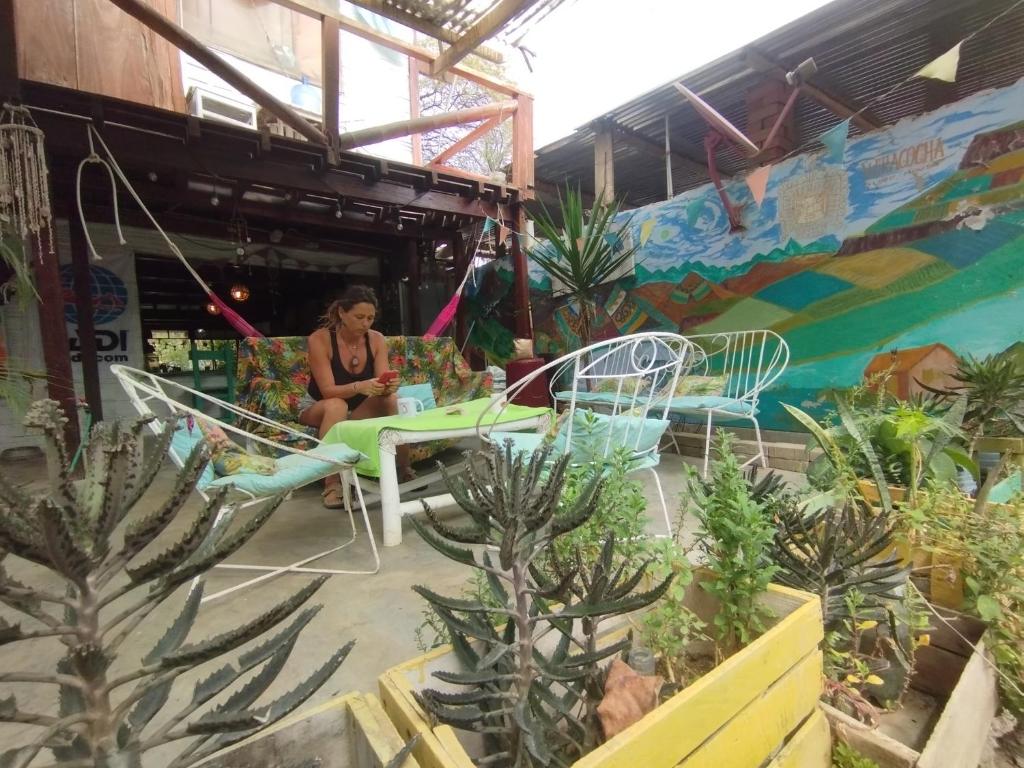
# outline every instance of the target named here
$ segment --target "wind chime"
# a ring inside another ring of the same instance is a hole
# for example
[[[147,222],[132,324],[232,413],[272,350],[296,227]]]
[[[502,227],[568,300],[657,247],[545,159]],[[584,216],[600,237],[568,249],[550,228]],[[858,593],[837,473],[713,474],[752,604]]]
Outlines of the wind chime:
[[[45,236],[47,252],[53,255],[52,214],[48,186],[43,131],[37,127],[27,108],[4,103],[0,116],[0,242],[9,234],[22,239],[35,236],[39,258],[43,257]]]

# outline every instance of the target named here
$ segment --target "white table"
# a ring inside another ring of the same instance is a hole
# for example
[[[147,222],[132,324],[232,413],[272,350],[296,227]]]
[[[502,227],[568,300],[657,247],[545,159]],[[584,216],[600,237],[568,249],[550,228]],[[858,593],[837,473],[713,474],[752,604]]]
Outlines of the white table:
[[[382,512],[383,546],[388,547],[400,545],[402,541],[401,519],[405,515],[411,515],[422,511],[422,502],[426,501],[436,507],[451,502],[450,494],[402,502],[400,497],[402,488],[422,487],[425,481],[429,482],[429,478],[422,478],[399,485],[396,459],[398,446],[441,440],[459,439],[488,433],[490,428],[473,426],[468,428],[433,431],[429,432],[399,429],[390,427],[381,431],[378,438],[380,457],[380,495]],[[500,431],[512,431],[537,430],[550,423],[550,413],[495,425]]]

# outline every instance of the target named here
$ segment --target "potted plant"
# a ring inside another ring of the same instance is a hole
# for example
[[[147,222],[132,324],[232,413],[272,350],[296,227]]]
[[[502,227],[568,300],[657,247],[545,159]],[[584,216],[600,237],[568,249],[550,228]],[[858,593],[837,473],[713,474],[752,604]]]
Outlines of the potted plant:
[[[819,595],[823,611],[826,690],[823,706],[837,737],[883,768],[901,768],[976,765],[987,738],[989,722],[996,709],[995,675],[985,662],[984,625],[969,617],[930,608],[910,582],[910,567],[892,549],[896,523],[893,510],[872,509],[864,500],[856,497],[800,515],[780,516],[771,560],[779,567],[778,581]]]
[[[660,572],[651,589],[640,592],[647,568],[617,553],[617,539],[608,536],[591,563],[574,554],[558,583],[537,568],[522,571],[518,558],[541,559],[555,548],[548,546],[590,520],[601,494],[600,479],[593,478],[568,506],[559,505],[565,462],[552,465],[546,482],[539,481],[546,450],[527,460],[500,450],[487,455],[485,469],[449,483],[457,500],[475,522],[472,527],[443,524],[428,511],[429,525],[416,525],[425,539],[445,555],[487,573],[500,609],[440,596],[419,588],[448,626],[453,643],[385,672],[379,680],[382,704],[403,736],[422,737],[414,753],[425,766],[574,766],[581,768],[616,765],[668,766],[719,763],[742,768],[799,765],[814,768],[827,765],[829,744],[826,723],[816,708],[821,689],[820,612],[815,597],[788,588],[760,583],[758,557],[745,560],[736,543],[706,543],[721,567],[693,577],[678,600],[716,639],[706,650],[713,658],[717,647],[721,663],[695,681],[667,690],[668,698],[608,739],[600,714],[611,697],[601,662],[629,651],[629,624],[644,619],[646,607],[675,589],[675,572]],[[521,683],[526,668],[521,637],[530,642],[534,698],[509,696],[509,687]],[[709,501],[716,525],[736,512],[723,496]],[[506,557],[505,564],[466,548],[468,544],[488,544]],[[498,725],[494,717],[509,717],[531,738],[509,736],[508,723]],[[744,638],[751,616],[762,622],[763,634]],[[760,510],[744,502],[738,513],[750,520]],[[730,595],[726,585],[734,586],[743,597],[723,609]],[[635,686],[650,694],[651,678],[640,676]],[[506,624],[484,618],[496,614],[511,620]],[[599,713],[601,729],[594,728],[593,712]],[[735,458],[727,472],[739,472]],[[456,687],[436,688],[439,681]]]
[[[48,750],[57,766],[100,768],[153,766],[152,751],[163,747],[159,764],[171,768],[193,765],[246,738],[265,734],[318,690],[347,657],[354,643],[342,645],[301,681],[268,702],[258,703],[285,668],[299,637],[321,606],[308,604],[325,579],[315,579],[246,622],[207,639],[190,639],[203,595],[202,574],[246,543],[266,522],[284,498],[274,498],[242,524],[232,527],[233,508],[224,505],[226,490],[214,494],[175,538],[161,536],[175,523],[210,457],[205,442],[197,445],[165,498],[153,499],[150,513],[137,509],[161,467],[175,430],[164,427],[149,452],[142,450],[147,420],[99,423],[91,433],[83,480],[72,483],[63,432],[65,419],[54,401],[39,401],[29,409],[24,423],[44,433],[49,492],[30,496],[0,475],[0,559],[19,558],[39,566],[39,578],[21,584],[0,568],[0,602],[31,620],[26,626],[0,619],[0,639],[6,644],[58,639],[65,649],[51,671],[11,670],[0,673],[3,682],[54,686],[60,693],[56,712],[29,712],[14,695],[0,697],[0,720],[38,727],[38,734],[0,754],[0,766],[26,768]],[[178,598],[186,590],[178,615],[150,649],[129,649],[134,631],[159,607]],[[189,676],[196,681],[186,704],[167,711],[173,685]],[[364,768],[378,767],[395,754],[382,751]],[[387,749],[400,744],[395,733]],[[40,653],[55,647],[43,642]],[[267,765],[260,759],[246,765]]]
[[[625,245],[617,234],[628,230],[632,217],[618,223],[619,207],[614,201],[606,201],[599,195],[589,212],[584,210],[581,193],[567,186],[565,198],[560,200],[560,226],[543,203],[534,220],[538,236],[543,242],[527,250],[529,257],[548,274],[566,300],[574,304],[578,313],[580,345],[584,347],[591,345],[597,290],[604,284],[620,275],[624,266],[630,263],[638,249],[637,245]]]

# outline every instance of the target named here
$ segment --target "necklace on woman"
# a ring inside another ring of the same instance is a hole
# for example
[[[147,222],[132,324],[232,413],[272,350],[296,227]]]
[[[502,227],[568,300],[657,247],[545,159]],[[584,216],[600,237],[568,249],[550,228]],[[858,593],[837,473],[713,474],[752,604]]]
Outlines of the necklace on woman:
[[[352,357],[350,361],[350,367],[354,373],[359,363],[358,348],[357,344],[351,344],[338,333],[339,337],[346,347],[350,349],[352,353]]]

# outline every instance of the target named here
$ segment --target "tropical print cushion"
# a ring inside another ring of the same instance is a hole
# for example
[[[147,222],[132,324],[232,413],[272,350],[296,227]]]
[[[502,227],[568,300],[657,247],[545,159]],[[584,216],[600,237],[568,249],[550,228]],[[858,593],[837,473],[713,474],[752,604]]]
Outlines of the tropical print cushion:
[[[310,379],[306,337],[245,338],[239,348],[237,384],[237,404],[242,407],[314,437],[315,430],[298,423],[299,407]],[[491,374],[472,371],[451,338],[398,337],[386,337],[390,369],[397,371],[401,385],[431,384],[437,407],[491,395],[492,381]],[[249,421],[244,424],[245,428],[271,441],[306,450],[315,444]],[[410,457],[413,462],[428,459],[450,446],[450,442],[441,441],[410,446]],[[268,446],[258,446],[260,453],[268,452]]]
[[[221,477],[239,474],[249,474],[272,475],[276,470],[276,463],[274,459],[249,453],[232,441],[220,426],[201,419],[196,421],[210,448],[212,465],[216,474]]]
[[[675,388],[674,397],[681,397],[690,395],[699,396],[712,395],[717,396],[723,394],[726,386],[727,376],[721,375],[685,375],[680,377]]]

